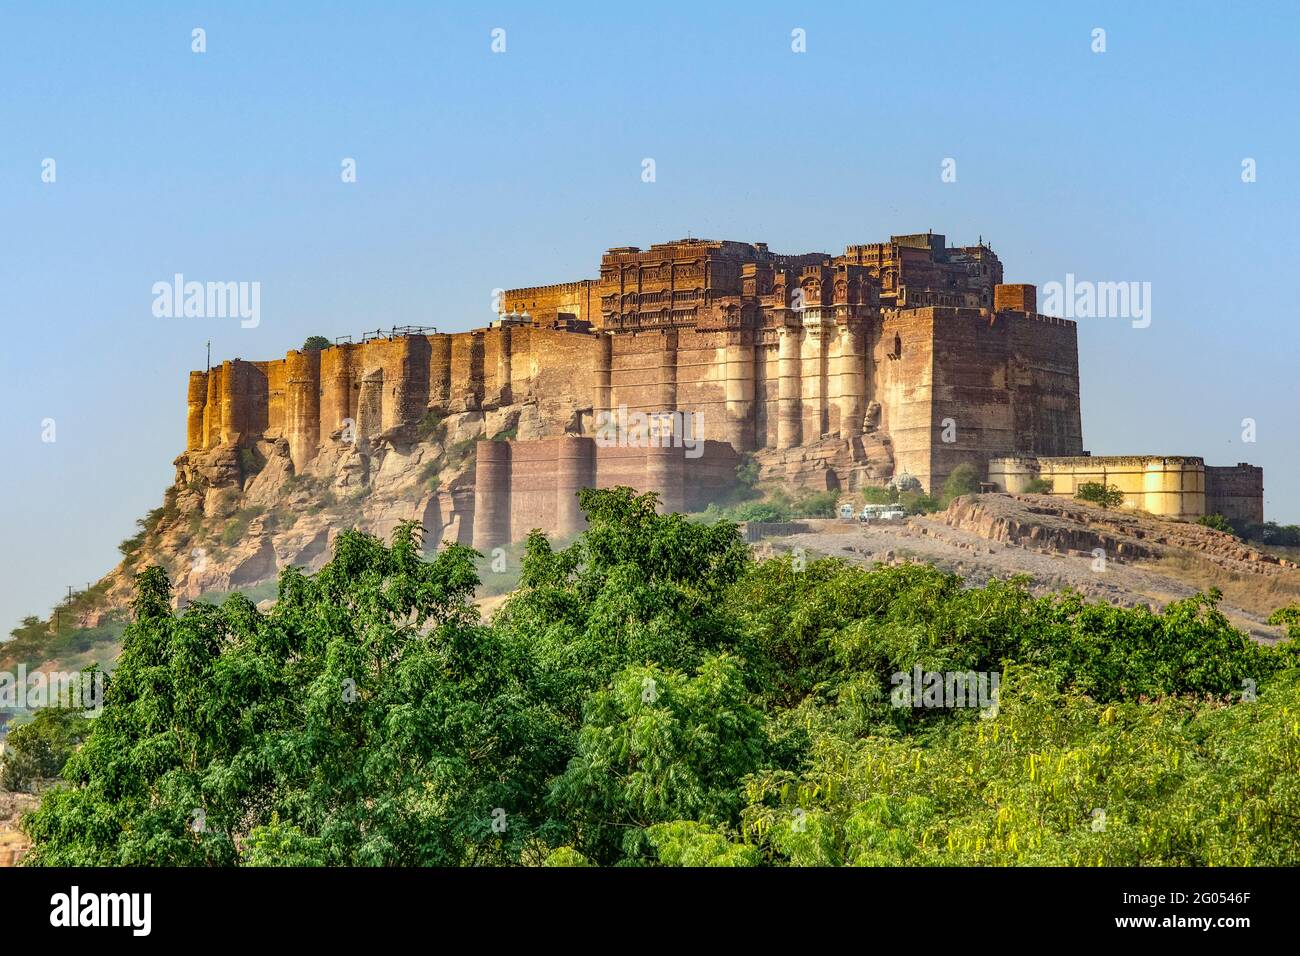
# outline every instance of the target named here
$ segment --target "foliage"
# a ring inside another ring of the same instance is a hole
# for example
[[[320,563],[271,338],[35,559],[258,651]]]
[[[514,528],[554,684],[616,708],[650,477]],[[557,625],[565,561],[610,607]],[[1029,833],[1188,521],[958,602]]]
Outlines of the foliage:
[[[316,351],[321,351],[332,347],[332,344],[327,337],[319,335],[310,335],[304,342],[302,349],[303,352]]]
[[[1036,477],[1031,479],[1026,483],[1025,492],[1031,494],[1052,494],[1054,486],[1052,480],[1040,477]]]
[[[36,780],[54,777],[59,774],[73,750],[83,740],[90,721],[78,711],[50,707],[38,710],[31,721],[11,730],[5,740],[5,749],[0,761],[0,786],[9,791],[25,790]]]
[[[1115,485],[1108,486],[1100,482],[1086,482],[1079,485],[1074,496],[1077,500],[1095,504],[1104,509],[1118,507],[1123,503],[1124,493]]]
[[[1300,526],[1296,525],[1281,526],[1274,522],[1257,523],[1234,520],[1231,523],[1236,533],[1245,540],[1273,546],[1288,547],[1300,547]]]
[[[942,507],[946,507],[959,496],[977,494],[980,489],[980,478],[979,473],[975,467],[968,463],[961,463],[955,467],[946,479],[939,499]]]
[[[239,448],[238,455],[241,473],[245,479],[257,474],[265,467],[266,461],[254,448]]]
[[[735,470],[737,483],[746,488],[752,488],[757,483],[760,472],[760,466],[751,455],[744,454]]]
[[[899,495],[896,490],[875,486],[867,486],[861,489],[861,495],[865,504],[890,504],[898,501]]]
[[[795,503],[793,508],[795,517],[824,518],[836,517],[840,494],[837,490],[826,490],[803,495]]]
[[[959,577],[925,565],[854,567],[835,559],[755,561],[731,522],[695,523],[656,511],[657,498],[620,488],[579,494],[589,529],[563,549],[535,530],[523,546],[519,585],[487,624],[470,603],[478,580],[474,551],[447,543],[427,561],[415,525],[400,525],[390,546],[356,531],[339,534],[331,561],[313,577],[286,568],[275,607],[263,613],[242,596],[172,611],[168,579],[155,567],[138,575],[135,611],[101,716],[39,807],[25,818],[33,865],[713,865],[932,864],[1300,864],[1300,658],[1292,641],[1264,648],[1234,629],[1217,607],[1217,592],[1173,602],[1160,612],[1089,603],[1073,592],[1035,598],[1022,578],[968,589]],[[890,687],[913,670],[1001,675],[994,709],[895,706]]]
[[[251,521],[265,512],[265,507],[259,505],[241,509],[227,521],[223,528],[220,538],[221,546],[230,547],[242,541],[246,535]]]
[[[1223,515],[1220,514],[1202,515],[1197,519],[1197,523],[1211,529],[1229,534],[1236,535],[1236,531]]]
[[[939,498],[916,491],[902,491],[899,496],[899,502],[907,514],[911,515],[932,513],[941,510],[944,506]]]

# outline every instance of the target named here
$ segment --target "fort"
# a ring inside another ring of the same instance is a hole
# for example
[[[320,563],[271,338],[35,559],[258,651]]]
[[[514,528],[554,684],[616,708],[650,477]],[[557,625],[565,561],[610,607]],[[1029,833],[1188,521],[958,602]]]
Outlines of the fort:
[[[737,464],[751,459],[761,476],[811,488],[853,491],[905,472],[935,491],[959,464],[968,463],[995,484],[1007,482],[1006,467],[989,462],[1011,460],[1024,472],[1086,457],[1082,439],[1076,323],[1038,313],[1035,286],[1003,283],[1003,265],[987,244],[949,247],[942,235],[925,232],[847,248],[843,254],[774,254],[762,243],[685,239],[649,247],[612,247],[601,258],[598,278],[504,291],[501,314],[489,327],[451,334],[413,328],[269,361],[232,360],[190,375],[187,454],[283,439],[295,474],[345,442],[364,455],[417,442],[423,423],[465,413],[527,412],[527,425],[481,436],[474,451],[472,487],[448,488],[428,531],[484,547],[517,540],[535,526],[564,535],[582,529],[575,491],[621,484],[659,493],[665,509],[695,510],[734,484]],[[677,442],[596,440],[602,422],[682,413],[699,427],[702,449]],[[1255,487],[1247,477],[1225,475],[1220,494],[1202,464],[1201,487],[1166,513],[1187,516],[1216,500],[1250,511]]]

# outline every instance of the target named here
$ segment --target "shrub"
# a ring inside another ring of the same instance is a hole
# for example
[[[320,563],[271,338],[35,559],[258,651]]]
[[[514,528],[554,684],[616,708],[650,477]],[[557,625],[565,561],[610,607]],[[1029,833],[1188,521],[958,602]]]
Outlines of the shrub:
[[[974,466],[968,463],[963,463],[956,466],[945,481],[940,499],[944,507],[960,496],[979,493],[979,473]]]
[[[744,455],[735,470],[737,482],[747,488],[753,488],[758,480],[760,468],[757,462],[749,455]]]
[[[898,501],[898,492],[887,488],[875,486],[869,486],[862,489],[861,494],[865,504],[889,504]]]
[[[242,447],[239,451],[239,461],[242,475],[246,478],[257,474],[265,465],[265,461],[255,449]]]
[[[219,543],[226,547],[231,547],[243,539],[252,520],[265,512],[265,508],[261,506],[252,506],[241,510],[228,520],[223,528]]]
[[[1050,479],[1046,479],[1039,477],[1035,477],[1028,481],[1025,488],[1025,493],[1036,494],[1051,494],[1053,491],[1053,483]]]
[[[899,501],[907,514],[911,515],[932,513],[941,510],[943,506],[938,498],[916,491],[908,491],[901,494]]]
[[[748,502],[738,506],[731,511],[732,519],[738,522],[782,522],[789,521],[792,515],[788,508],[772,502]]]
[[[1197,523],[1208,528],[1235,536],[1236,532],[1232,526],[1222,514],[1217,514],[1203,515],[1197,519]]]
[[[1078,500],[1097,505],[1104,509],[1121,506],[1125,495],[1114,485],[1107,486],[1099,482],[1085,482],[1078,487],[1074,497]]]
[[[445,433],[445,417],[436,410],[430,409],[426,413],[416,427],[417,440],[422,442],[435,441],[441,441]]]
[[[0,766],[0,786],[9,791],[27,790],[34,781],[54,777],[60,773],[72,752],[81,742],[89,731],[90,721],[77,711],[48,707],[37,711],[31,722],[15,728],[7,735],[5,751]]]
[[[808,493],[800,498],[794,503],[793,514],[797,517],[815,517],[820,518],[836,516],[840,492],[832,490]]]

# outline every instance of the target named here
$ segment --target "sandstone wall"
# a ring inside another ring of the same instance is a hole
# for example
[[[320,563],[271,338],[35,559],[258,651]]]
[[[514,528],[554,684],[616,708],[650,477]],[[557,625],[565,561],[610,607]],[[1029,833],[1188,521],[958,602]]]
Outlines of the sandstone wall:
[[[1239,462],[1236,466],[1205,466],[1205,481],[1206,513],[1211,514],[1220,514],[1229,519],[1260,523],[1264,522],[1262,468]]]
[[[1194,457],[1124,456],[1039,458],[1041,476],[1053,483],[1052,494],[1073,497],[1082,483],[1093,482],[1116,486],[1124,495],[1124,506],[1167,517],[1194,519],[1206,514],[1205,471],[1203,459]]]
[[[592,438],[568,435],[527,441],[479,441],[476,447],[476,476],[472,546],[484,552],[524,539],[533,528],[561,537],[575,535],[585,529],[585,520],[578,507],[577,492],[583,488],[609,488],[621,486],[660,493],[663,511],[697,511],[733,484],[739,457],[729,444],[708,441],[697,458],[686,457],[685,448],[601,446]]]

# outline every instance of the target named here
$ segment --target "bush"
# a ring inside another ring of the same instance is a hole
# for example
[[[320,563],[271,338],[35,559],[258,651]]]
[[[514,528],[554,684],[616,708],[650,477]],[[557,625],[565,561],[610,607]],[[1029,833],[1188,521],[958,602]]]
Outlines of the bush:
[[[1212,529],[1218,531],[1236,536],[1236,531],[1223,515],[1217,514],[1203,515],[1197,519],[1197,523],[1201,525]]]
[[[938,498],[916,491],[908,491],[902,493],[898,499],[907,514],[912,515],[932,513],[940,510],[944,507]]]
[[[430,409],[426,413],[416,427],[417,440],[423,442],[434,441],[441,442],[445,433],[445,417],[436,410]]]
[[[1028,481],[1025,488],[1025,492],[1031,494],[1051,494],[1053,491],[1053,483],[1050,479],[1046,479],[1039,477],[1035,477]]]
[[[760,469],[758,464],[750,455],[745,454],[735,469],[737,483],[745,488],[752,489],[757,483],[759,476]]]
[[[238,455],[242,476],[246,479],[259,473],[265,466],[265,461],[255,449],[246,447],[239,449]]]
[[[731,511],[731,519],[738,522],[756,522],[765,523],[789,521],[792,516],[789,508],[772,502],[750,502],[739,505]]]
[[[975,467],[968,463],[963,463],[956,466],[945,481],[940,500],[944,508],[959,496],[978,494],[980,489],[980,480],[979,473]]]
[[[262,506],[252,506],[239,511],[227,521],[223,528],[220,540],[221,545],[228,547],[235,545],[244,538],[253,519],[264,513],[266,509]]]
[[[898,492],[887,488],[875,486],[867,486],[860,490],[864,503],[869,504],[889,504],[897,502],[899,498]]]
[[[488,621],[474,605],[476,553],[453,542],[425,562],[417,524],[400,525],[390,545],[355,531],[339,532],[330,561],[314,575],[282,570],[275,605],[265,612],[243,596],[173,609],[169,581],[157,567],[137,575],[134,611],[101,718],[23,825],[34,843],[25,863],[32,866],[255,865],[374,866],[701,865],[1300,865],[1300,816],[1296,812],[1300,686],[1294,643],[1262,647],[1230,624],[1213,593],[1170,602],[1161,612],[1090,602],[1073,591],[1035,598],[1027,578],[966,588],[959,576],[922,565],[861,569],[836,560],[755,559],[734,526],[656,513],[656,497],[620,488],[578,494],[589,528],[566,548],[533,531],[524,548],[519,586]],[[919,672],[940,677],[938,699],[898,696],[899,681]],[[955,701],[944,675],[978,678]],[[195,834],[190,814],[201,805],[207,827]],[[1092,808],[1106,808],[1106,828],[1092,828]]]
[[[794,504],[793,513],[795,517],[824,518],[836,516],[840,495],[839,491],[827,490],[807,494],[799,498]]]
[[[1114,485],[1107,486],[1099,482],[1085,482],[1078,487],[1074,497],[1078,500],[1097,505],[1104,509],[1120,506],[1124,500],[1124,494]]]
[[[10,731],[5,742],[5,751],[0,763],[0,786],[9,791],[27,790],[34,781],[55,777],[61,772],[69,756],[89,732],[90,721],[77,711],[48,707],[37,711],[33,720]]]

